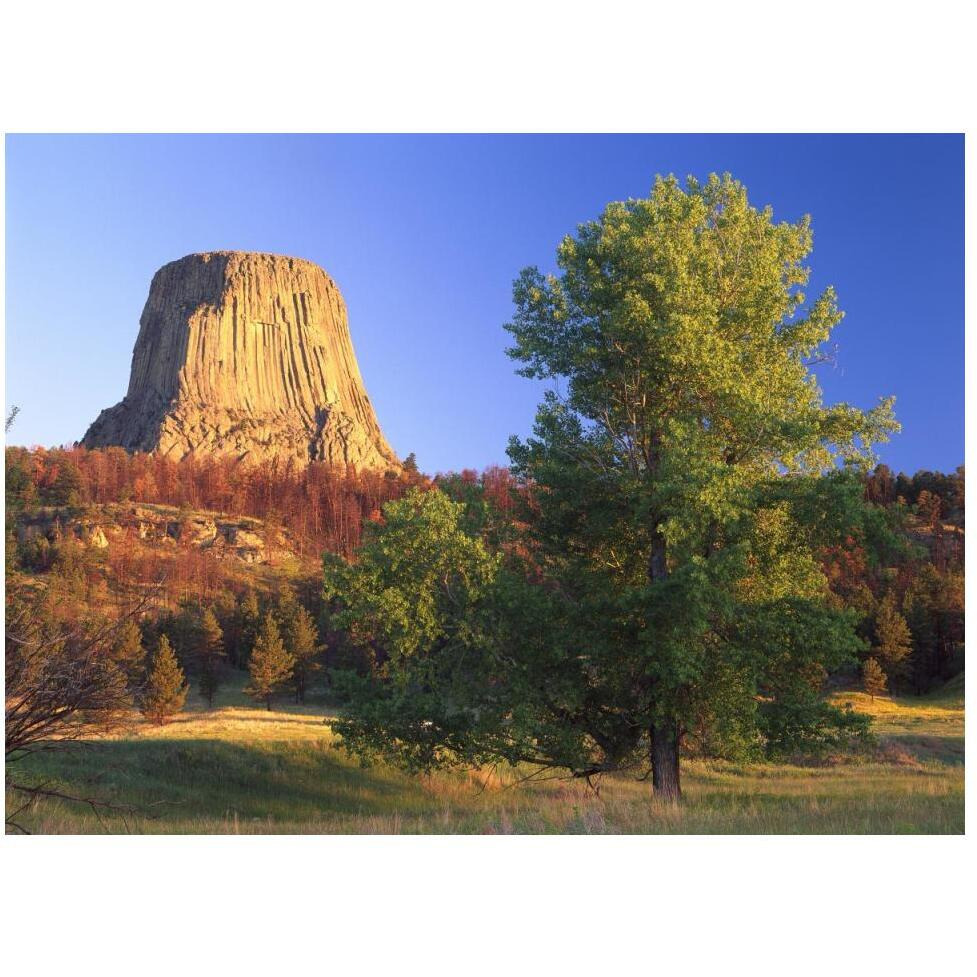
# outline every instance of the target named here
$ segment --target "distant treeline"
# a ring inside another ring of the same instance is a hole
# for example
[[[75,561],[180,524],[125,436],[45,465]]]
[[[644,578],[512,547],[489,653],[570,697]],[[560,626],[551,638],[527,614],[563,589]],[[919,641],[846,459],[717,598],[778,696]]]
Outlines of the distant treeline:
[[[246,467],[221,458],[175,460],[114,449],[6,449],[6,493],[8,524],[8,568],[18,569],[18,552],[10,527],[18,512],[42,506],[80,506],[133,501],[165,504],[255,517],[286,527],[300,553],[311,558],[328,551],[349,557],[361,543],[364,523],[380,518],[383,504],[402,497],[413,486],[437,486],[456,501],[465,502],[468,528],[496,548],[518,542],[516,493],[523,490],[507,468],[494,467],[480,473],[471,470],[429,478],[419,473],[411,457],[400,474],[335,469],[319,462],[305,467],[267,463]],[[822,559],[828,583],[837,600],[857,614],[866,657],[881,663],[893,691],[901,687],[922,691],[962,670],[964,630],[964,467],[949,474],[928,471],[895,475],[881,464],[865,480],[865,496],[879,511],[879,533],[824,551]],[[180,548],[173,555],[167,584],[170,602],[211,602],[228,639],[228,659],[239,665],[246,661],[245,642],[238,652],[237,628],[230,608],[246,599],[244,592],[229,593],[222,569],[207,553]],[[83,601],[96,598],[86,590],[83,548],[67,540],[53,547],[42,563],[26,550],[19,554],[19,570],[52,572],[62,593]],[[160,557],[119,546],[107,555],[113,577],[143,583],[153,579],[153,567],[140,564]],[[319,611],[318,586],[310,579],[298,587],[304,603],[314,614]],[[177,630],[171,636],[180,653],[186,644]]]
[[[865,498],[876,507],[880,515],[878,532],[826,551],[822,557],[829,584],[837,599],[858,617],[858,632],[865,642],[864,661],[873,660],[882,666],[890,691],[909,688],[922,693],[964,669],[964,580],[965,470],[963,465],[950,474],[930,471],[894,475],[886,465],[879,465],[865,478]]]
[[[411,486],[482,484],[499,510],[507,509],[506,496],[512,481],[508,469],[493,467],[480,474],[472,470],[431,478],[419,474],[412,455],[408,457],[400,474],[371,470],[341,469],[320,462],[305,466],[269,461],[247,466],[225,457],[188,458],[180,461],[143,453],[131,454],[120,448],[89,450],[81,447],[48,449],[11,447],[6,449],[6,498],[8,510],[28,510],[41,506],[80,506],[127,502],[156,503],[258,518],[286,527],[304,555],[317,555],[326,550],[348,556],[359,546],[363,521],[378,517],[384,503],[401,497]]]
[[[951,474],[922,470],[911,476],[901,473],[895,476],[888,466],[880,463],[866,480],[866,499],[878,505],[888,506],[899,501],[908,505],[918,505],[922,500],[924,507],[932,497],[940,501],[940,517],[948,519],[955,511],[964,512],[964,466],[960,466]]]
[[[408,487],[422,480],[412,465],[401,474],[337,469],[318,462],[305,467],[269,462],[246,466],[227,458],[190,458],[180,461],[143,453],[130,454],[118,447],[92,451],[77,447],[68,449],[8,448],[6,453],[7,507],[29,509],[39,506],[75,506],[127,502],[145,502],[244,515],[280,523],[289,530],[301,551],[310,555],[326,550],[349,555],[359,543],[362,522],[379,511],[384,502],[400,497]]]

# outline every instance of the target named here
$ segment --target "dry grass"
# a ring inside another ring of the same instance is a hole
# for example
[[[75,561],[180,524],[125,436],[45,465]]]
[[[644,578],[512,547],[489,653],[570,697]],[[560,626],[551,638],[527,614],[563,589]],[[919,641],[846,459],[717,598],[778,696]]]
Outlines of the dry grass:
[[[963,833],[963,695],[923,700],[871,700],[857,693],[844,696],[857,708],[876,716],[882,745],[871,762],[849,762],[827,766],[748,765],[689,760],[685,768],[685,800],[679,808],[654,803],[648,784],[621,776],[604,779],[599,798],[584,783],[562,780],[520,783],[524,772],[507,770],[461,771],[413,778],[387,766],[364,768],[335,747],[326,705],[299,706],[282,703],[269,713],[240,695],[240,681],[223,692],[214,711],[203,711],[198,704],[164,728],[137,722],[129,733],[35,760],[34,772],[67,788],[141,809],[134,817],[102,816],[63,802],[40,801],[23,820],[31,832],[47,833],[147,832],[176,833]]]

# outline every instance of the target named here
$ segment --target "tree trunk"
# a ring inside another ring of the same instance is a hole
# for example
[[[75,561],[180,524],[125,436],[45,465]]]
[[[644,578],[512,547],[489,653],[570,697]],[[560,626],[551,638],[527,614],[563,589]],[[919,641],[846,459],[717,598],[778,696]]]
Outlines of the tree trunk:
[[[677,723],[673,719],[654,724],[651,729],[651,753],[653,788],[656,797],[675,803],[681,797],[679,759],[679,743],[680,737]],[[648,579],[653,584],[664,580],[668,577],[666,542],[661,530],[661,522],[655,522],[648,565]]]
[[[656,526],[652,542],[648,568],[648,577],[652,583],[664,580],[667,576],[666,549],[665,538],[661,535],[660,528]]]
[[[677,725],[673,720],[652,725],[651,734],[652,741],[651,746],[652,775],[654,794],[658,798],[676,803],[681,797],[680,777],[679,744],[680,738]]]

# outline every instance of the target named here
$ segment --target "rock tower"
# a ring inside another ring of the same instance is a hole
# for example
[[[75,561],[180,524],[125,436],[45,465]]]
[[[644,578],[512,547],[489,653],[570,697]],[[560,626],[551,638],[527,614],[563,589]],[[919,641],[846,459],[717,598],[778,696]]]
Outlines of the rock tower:
[[[82,440],[87,448],[119,445],[131,451],[155,452],[178,459],[190,455],[230,454],[242,460],[292,459],[301,464],[317,461],[363,468],[399,468],[399,464],[381,431],[360,374],[351,341],[345,304],[335,283],[322,268],[306,260],[261,253],[222,251],[190,255],[161,267],[152,280],[133,353],[128,391],[121,403],[102,411]]]

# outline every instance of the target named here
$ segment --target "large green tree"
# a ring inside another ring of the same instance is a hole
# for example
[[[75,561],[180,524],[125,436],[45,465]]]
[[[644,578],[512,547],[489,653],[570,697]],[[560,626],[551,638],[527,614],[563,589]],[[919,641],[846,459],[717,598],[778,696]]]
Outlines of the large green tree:
[[[352,565],[333,553],[324,557],[324,595],[331,608],[330,627],[367,653],[368,669],[335,673],[335,686],[349,697],[349,709],[334,725],[349,750],[365,755],[382,755],[415,770],[488,757],[480,737],[492,737],[510,707],[506,694],[488,705],[498,661],[491,640],[487,610],[501,560],[462,527],[466,505],[452,501],[437,489],[425,492],[414,487],[402,499],[384,504],[382,521],[365,524],[363,543]]]
[[[554,383],[539,410],[533,437],[510,444],[510,456],[528,499],[523,555],[494,575],[474,606],[456,601],[448,550],[428,576],[410,584],[440,598],[429,606],[438,626],[418,632],[406,579],[417,575],[406,554],[440,545],[438,531],[416,519],[396,536],[381,525],[351,572],[363,598],[347,602],[343,625],[385,649],[414,632],[410,654],[392,654],[380,674],[360,683],[344,734],[355,749],[380,749],[418,764],[507,758],[561,767],[583,776],[649,764],[656,793],[669,800],[680,795],[680,754],[688,746],[714,753],[779,752],[829,741],[852,720],[827,705],[820,694],[825,672],[851,659],[860,646],[849,617],[829,602],[818,549],[857,530],[864,508],[856,473],[872,462],[870,446],[896,428],[889,399],[867,412],[845,404],[825,407],[814,370],[841,315],[831,288],[809,302],[803,291],[812,239],[809,221],[775,223],[771,211],[753,208],[739,182],[714,176],[704,183],[658,178],[649,198],[614,204],[560,245],[555,276],[527,268],[514,285],[513,354],[525,375]],[[458,517],[443,532],[463,552]],[[382,617],[396,613],[401,632],[392,633]],[[330,593],[344,600],[334,569]]]

